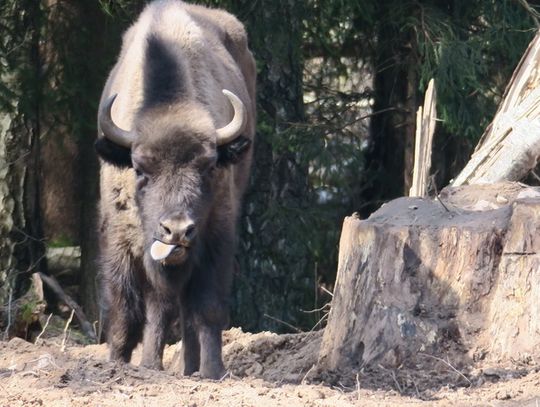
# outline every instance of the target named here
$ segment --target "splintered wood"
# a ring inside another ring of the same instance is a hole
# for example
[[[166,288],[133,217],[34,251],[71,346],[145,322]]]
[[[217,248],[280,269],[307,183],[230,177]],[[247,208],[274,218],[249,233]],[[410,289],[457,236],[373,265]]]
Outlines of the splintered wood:
[[[429,182],[429,173],[431,166],[431,159],[433,138],[436,122],[436,93],[433,79],[431,79],[426,90],[424,105],[420,107],[417,112],[415,146],[414,167],[413,172],[412,185],[410,189],[409,196],[417,196],[422,197],[427,195]]]
[[[535,168],[540,154],[540,77],[540,33],[536,34],[514,72],[505,92],[502,102],[493,121],[488,127],[475,151],[467,165],[455,179],[451,185],[491,183],[503,181],[519,181]]]

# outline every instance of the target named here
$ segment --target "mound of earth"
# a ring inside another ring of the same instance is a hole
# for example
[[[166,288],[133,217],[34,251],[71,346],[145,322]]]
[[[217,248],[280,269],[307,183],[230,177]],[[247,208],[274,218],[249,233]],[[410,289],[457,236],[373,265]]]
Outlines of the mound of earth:
[[[220,381],[204,380],[196,376],[185,377],[168,369],[172,364],[176,346],[169,346],[165,353],[165,371],[155,371],[136,366],[141,352],[135,352],[132,364],[122,365],[107,361],[106,345],[83,345],[69,341],[63,345],[61,336],[41,340],[36,345],[17,338],[7,342],[0,342],[0,406],[118,406],[120,402],[130,406],[286,406],[398,406],[408,405],[465,406],[476,405],[517,406],[537,406],[540,402],[540,375],[538,367],[526,365],[481,367],[468,371],[460,371],[450,361],[431,357],[419,358],[414,365],[404,365],[394,370],[380,368],[343,372],[322,372],[317,370],[316,365],[322,332],[279,335],[267,332],[252,334],[234,328],[224,333],[224,360],[229,374]]]

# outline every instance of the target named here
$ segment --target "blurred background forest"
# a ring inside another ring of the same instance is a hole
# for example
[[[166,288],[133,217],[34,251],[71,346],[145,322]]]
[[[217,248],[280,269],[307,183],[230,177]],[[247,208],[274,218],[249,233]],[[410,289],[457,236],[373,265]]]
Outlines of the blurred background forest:
[[[509,77],[539,25],[540,0],[205,0],[198,3],[231,11],[246,25],[258,69],[258,129],[251,186],[244,203],[232,312],[232,324],[253,331],[264,329],[279,331],[313,328],[325,311],[310,312],[329,302],[336,271],[338,241],[343,217],[356,211],[365,216],[389,199],[407,194],[411,183],[416,112],[430,78],[436,79],[438,122],[434,145],[432,191],[440,190],[464,166],[481,134],[492,119]],[[96,112],[101,89],[119,51],[121,35],[145,5],[143,0],[3,0],[0,4],[0,298],[3,312],[0,326],[4,332],[20,318],[28,324],[38,304],[25,296],[35,271],[56,276],[65,290],[83,307],[91,322],[99,318],[95,236],[98,165],[93,146],[96,134]],[[81,261],[70,267],[52,256],[65,246],[63,253]],[[52,293],[45,292],[51,309],[57,302]],[[19,317],[12,311],[17,303],[22,311]]]

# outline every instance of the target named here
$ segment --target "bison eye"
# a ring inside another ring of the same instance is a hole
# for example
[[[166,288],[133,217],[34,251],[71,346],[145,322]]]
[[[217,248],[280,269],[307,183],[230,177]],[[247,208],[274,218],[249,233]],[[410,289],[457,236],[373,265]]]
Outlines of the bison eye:
[[[210,176],[210,177],[214,175],[215,171],[217,168],[218,167],[214,164],[213,164],[208,167],[207,172],[208,176]]]
[[[137,189],[141,189],[147,184],[148,180],[148,178],[140,169],[136,168],[135,167],[136,181],[136,187]]]

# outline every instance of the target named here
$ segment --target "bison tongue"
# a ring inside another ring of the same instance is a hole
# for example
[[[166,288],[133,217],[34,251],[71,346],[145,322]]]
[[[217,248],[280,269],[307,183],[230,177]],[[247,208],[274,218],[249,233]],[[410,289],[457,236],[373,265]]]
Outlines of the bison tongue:
[[[157,261],[162,260],[169,256],[172,251],[177,247],[176,245],[172,245],[166,244],[158,240],[156,240],[152,245],[150,250],[151,258]]]

